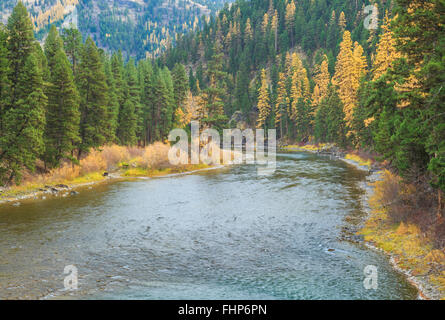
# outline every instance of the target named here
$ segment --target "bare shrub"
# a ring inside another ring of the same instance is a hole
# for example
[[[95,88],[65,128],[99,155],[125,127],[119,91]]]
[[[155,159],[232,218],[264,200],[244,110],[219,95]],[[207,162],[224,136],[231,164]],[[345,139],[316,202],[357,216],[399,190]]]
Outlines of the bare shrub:
[[[390,220],[395,223],[405,222],[414,224],[420,228],[422,234],[427,237],[431,238],[437,247],[441,248],[445,247],[445,222],[443,218],[443,213],[438,213],[436,204],[437,200],[436,194],[429,184],[427,176],[418,176],[415,183],[404,183],[400,177],[385,170],[382,181],[377,185],[376,190],[375,200],[380,206],[384,208]]]
[[[126,147],[128,155],[129,155],[129,159],[138,158],[136,157],[141,157],[143,156],[145,152],[145,148],[134,146],[130,146]]]
[[[81,172],[79,172],[83,175],[88,174],[94,172],[106,170],[107,166],[106,160],[105,160],[100,151],[96,150],[92,150],[88,155],[88,156],[80,161]]]
[[[141,149],[144,151],[142,155],[138,160],[138,166],[148,169],[161,168],[168,166],[169,164],[168,156],[169,146],[159,142],[157,142],[148,146],[145,149]]]
[[[101,155],[104,159],[106,163],[106,169],[108,170],[112,170],[116,168],[120,162],[127,161],[131,159],[132,157],[127,147],[124,147],[116,145],[110,145],[112,146],[107,146],[102,149]]]

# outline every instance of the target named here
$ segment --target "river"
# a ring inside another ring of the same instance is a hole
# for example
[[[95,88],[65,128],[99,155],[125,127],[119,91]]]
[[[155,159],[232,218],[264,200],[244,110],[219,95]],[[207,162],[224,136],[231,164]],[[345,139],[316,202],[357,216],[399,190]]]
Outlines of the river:
[[[415,299],[418,291],[405,280],[404,276],[393,270],[385,256],[362,245],[339,240],[341,229],[347,222],[347,217],[360,217],[364,214],[362,206],[363,186],[366,174],[341,161],[298,152],[278,154],[276,172],[269,176],[258,176],[255,165],[242,165],[170,177],[111,182],[80,189],[78,195],[66,197],[55,197],[37,201],[23,201],[19,207],[8,204],[0,206],[0,299],[59,299],[371,299]],[[68,265],[76,266],[78,274],[78,290],[70,291],[64,290],[64,268]],[[363,284],[364,269],[368,264],[378,267],[377,289],[366,289]]]

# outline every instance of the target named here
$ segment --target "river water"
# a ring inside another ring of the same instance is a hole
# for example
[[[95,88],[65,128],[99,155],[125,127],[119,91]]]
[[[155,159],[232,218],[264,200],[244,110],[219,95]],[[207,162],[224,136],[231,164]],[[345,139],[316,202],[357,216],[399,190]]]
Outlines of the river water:
[[[0,299],[24,298],[115,299],[407,299],[415,299],[418,293],[401,275],[392,269],[386,257],[361,245],[339,240],[341,227],[348,223],[344,218],[364,215],[361,201],[365,173],[337,160],[332,160],[305,153],[284,153],[278,155],[276,172],[269,176],[258,176],[255,165],[242,165],[170,177],[114,182],[81,189],[79,195],[23,202],[17,207],[8,204],[0,206]],[[64,268],[69,265],[76,266],[78,275],[78,290],[70,291],[64,290]],[[366,290],[363,284],[366,265],[376,265],[378,273],[378,288]]]

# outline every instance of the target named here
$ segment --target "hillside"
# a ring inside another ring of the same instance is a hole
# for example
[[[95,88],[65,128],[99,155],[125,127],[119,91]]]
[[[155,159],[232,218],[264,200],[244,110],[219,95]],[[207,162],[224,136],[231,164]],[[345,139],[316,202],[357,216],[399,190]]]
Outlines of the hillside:
[[[31,16],[37,38],[42,41],[46,36],[51,25],[67,27],[74,25],[80,30],[85,38],[89,35],[96,41],[99,46],[109,51],[116,51],[121,49],[125,55],[132,55],[139,59],[148,56],[156,56],[167,48],[176,38],[177,34],[185,33],[199,28],[202,24],[201,18],[214,13],[221,8],[226,1],[222,0],[201,0],[197,1],[189,0],[115,0],[101,1],[97,0],[26,0],[24,2]],[[0,0],[0,21],[5,24],[17,0]]]

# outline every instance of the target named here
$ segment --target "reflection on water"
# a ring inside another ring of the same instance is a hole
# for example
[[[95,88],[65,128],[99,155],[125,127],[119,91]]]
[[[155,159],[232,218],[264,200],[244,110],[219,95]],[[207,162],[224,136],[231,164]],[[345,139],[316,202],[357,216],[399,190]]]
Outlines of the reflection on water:
[[[76,196],[23,203],[20,207],[0,206],[0,298],[83,298],[194,299],[411,299],[416,297],[416,290],[409,285],[401,275],[392,270],[386,258],[359,245],[337,240],[346,215],[361,212],[360,198],[363,193],[359,186],[364,181],[364,174],[339,161],[333,161],[302,153],[278,154],[276,172],[270,176],[257,176],[255,166],[246,165],[166,178],[118,182],[83,190]],[[79,273],[79,289],[74,292],[63,291],[64,269],[65,265],[76,265]],[[379,286],[377,290],[365,290],[363,286],[363,268],[370,264],[378,266]]]

